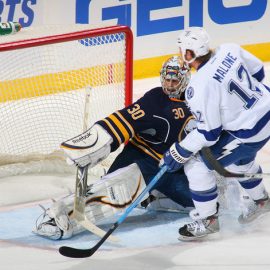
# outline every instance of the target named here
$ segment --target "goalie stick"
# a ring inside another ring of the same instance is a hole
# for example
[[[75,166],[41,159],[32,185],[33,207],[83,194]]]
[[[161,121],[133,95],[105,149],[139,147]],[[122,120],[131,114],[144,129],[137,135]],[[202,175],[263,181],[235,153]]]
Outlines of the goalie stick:
[[[216,172],[222,176],[225,177],[232,178],[230,177],[247,178],[262,178],[266,176],[270,177],[270,173],[236,173],[228,171],[217,161],[209,148],[206,147],[201,150],[201,151],[203,155],[205,158]]]
[[[88,166],[82,167],[84,168],[78,167],[77,170],[76,181],[75,194],[74,201],[73,218],[86,229],[96,235],[102,237],[106,234],[106,232],[98,227],[96,225],[89,221],[85,214],[85,203],[87,188],[87,182]],[[112,236],[110,236],[109,240],[113,242],[117,242],[120,240],[116,237]]]
[[[88,220],[85,214],[85,203],[87,188],[87,183],[88,169],[89,165],[82,168],[78,166],[76,175],[76,179],[75,194],[74,201],[73,218],[87,230],[98,236],[103,237],[106,232],[101,229]],[[90,97],[92,88],[88,85],[85,89],[85,101],[84,112],[83,127],[83,131],[86,131],[88,129],[89,119],[89,115]],[[109,240],[113,242],[117,242],[120,240],[112,235]]]
[[[107,232],[97,244],[91,248],[87,249],[79,249],[66,246],[63,246],[59,248],[59,252],[64,256],[74,258],[83,258],[92,256],[106,240],[117,228],[126,218],[129,214],[140,202],[147,193],[151,190],[161,177],[167,170],[167,166],[163,166],[155,176],[145,188],[138,197],[134,200],[120,217],[111,227]]]

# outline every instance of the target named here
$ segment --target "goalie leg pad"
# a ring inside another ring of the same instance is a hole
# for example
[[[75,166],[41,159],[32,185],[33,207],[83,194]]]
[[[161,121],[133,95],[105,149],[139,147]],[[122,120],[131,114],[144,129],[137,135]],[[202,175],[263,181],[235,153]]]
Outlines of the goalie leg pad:
[[[89,221],[97,225],[111,221],[111,218],[117,213],[123,212],[140,194],[145,187],[146,187],[144,179],[137,164],[134,163],[107,175],[100,180],[90,186],[87,193],[86,202],[85,213]],[[44,214],[37,219],[35,228],[33,230],[34,233],[41,236],[55,240],[66,239],[71,237],[85,230],[82,226],[73,219],[71,214],[73,209],[74,199],[74,193],[58,201],[53,203],[51,207],[46,210],[44,208]],[[148,198],[147,194],[144,199]]]
[[[86,215],[92,223],[98,224],[103,223],[104,220],[118,213],[122,212],[139,196],[142,191],[146,186],[143,176],[137,164],[134,163],[128,166],[117,170],[105,176],[99,181],[92,186],[88,193],[87,200],[86,199],[87,204],[85,209]],[[145,200],[148,196],[148,193],[144,198]]]

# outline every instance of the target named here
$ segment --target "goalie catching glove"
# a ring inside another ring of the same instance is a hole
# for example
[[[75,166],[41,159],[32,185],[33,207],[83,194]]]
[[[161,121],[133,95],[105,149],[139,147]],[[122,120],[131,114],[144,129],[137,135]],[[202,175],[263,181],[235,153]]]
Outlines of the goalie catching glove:
[[[62,143],[61,147],[64,151],[70,160],[78,166],[83,167],[87,165],[91,168],[98,164],[99,162],[103,160],[110,154],[111,148],[110,144],[111,144],[113,140],[106,130],[99,125],[95,124],[85,132],[77,136]]]

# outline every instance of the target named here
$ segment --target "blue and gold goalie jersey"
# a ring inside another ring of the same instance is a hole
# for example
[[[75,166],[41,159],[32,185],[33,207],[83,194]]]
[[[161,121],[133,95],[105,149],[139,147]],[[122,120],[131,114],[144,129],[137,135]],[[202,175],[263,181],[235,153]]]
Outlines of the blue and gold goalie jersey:
[[[136,102],[129,106],[121,110],[115,112],[104,119],[97,122],[100,125],[107,130],[113,139],[112,147],[112,151],[116,150],[121,144],[129,141],[136,147],[158,161],[162,158],[163,154],[176,140],[180,141],[195,127],[196,123],[187,106],[184,100],[173,99],[168,97],[163,91],[161,87],[156,87],[148,92]]]

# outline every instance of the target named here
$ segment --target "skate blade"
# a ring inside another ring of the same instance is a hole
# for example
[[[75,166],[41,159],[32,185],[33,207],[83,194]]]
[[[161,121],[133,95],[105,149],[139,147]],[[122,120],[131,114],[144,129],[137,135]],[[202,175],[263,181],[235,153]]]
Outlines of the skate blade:
[[[199,236],[190,237],[182,236],[180,235],[178,238],[179,241],[186,242],[202,242],[212,240],[217,240],[221,238],[221,236],[219,232],[214,232],[216,233],[207,234]]]
[[[251,219],[247,220],[249,219],[244,219],[239,217],[238,219],[238,223],[242,225],[255,224],[253,223],[259,222],[268,214],[270,214],[270,212],[268,211],[266,212],[260,213],[259,215],[255,216]]]

